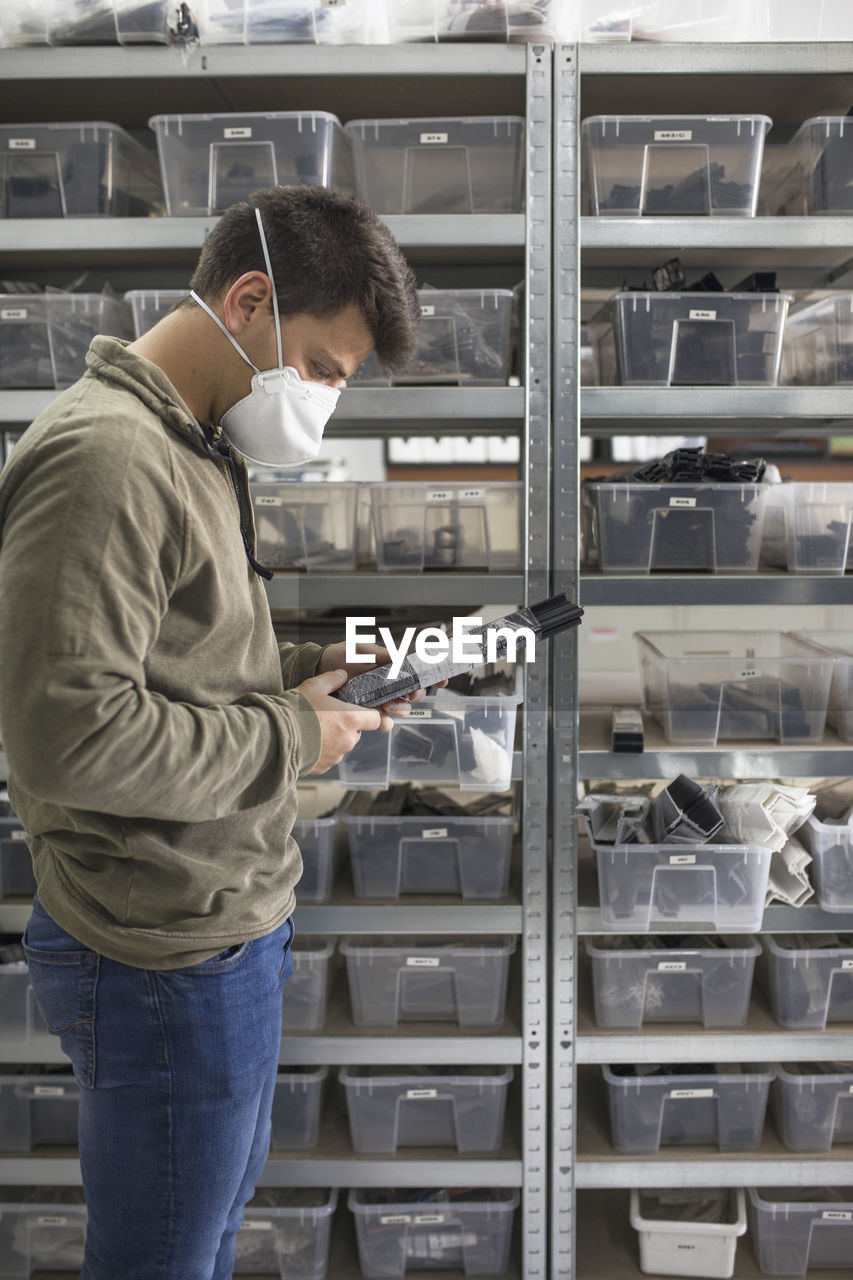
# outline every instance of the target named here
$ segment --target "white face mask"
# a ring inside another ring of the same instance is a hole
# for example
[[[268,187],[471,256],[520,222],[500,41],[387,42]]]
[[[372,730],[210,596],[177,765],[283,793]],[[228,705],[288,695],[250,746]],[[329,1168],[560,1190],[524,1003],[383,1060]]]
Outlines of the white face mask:
[[[189,294],[212,318],[245,361],[255,370],[249,395],[240,400],[225,412],[221,420],[222,429],[231,444],[250,462],[260,466],[288,467],[301,465],[314,459],[318,454],[324,428],[336,405],[340,392],[323,384],[304,381],[295,368],[283,365],[281,330],[276,289],[260,209],[255,209],[268,274],[273,287],[273,303],[277,344],[278,366],[269,370],[258,370],[217,315],[193,290]]]

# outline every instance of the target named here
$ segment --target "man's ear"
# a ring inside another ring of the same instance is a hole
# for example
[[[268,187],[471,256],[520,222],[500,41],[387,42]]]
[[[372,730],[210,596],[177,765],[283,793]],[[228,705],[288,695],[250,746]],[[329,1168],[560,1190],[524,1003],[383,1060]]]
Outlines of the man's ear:
[[[223,300],[224,319],[229,330],[235,335],[244,332],[257,314],[267,315],[272,295],[272,286],[268,277],[262,272],[256,270],[245,273],[231,285]]]

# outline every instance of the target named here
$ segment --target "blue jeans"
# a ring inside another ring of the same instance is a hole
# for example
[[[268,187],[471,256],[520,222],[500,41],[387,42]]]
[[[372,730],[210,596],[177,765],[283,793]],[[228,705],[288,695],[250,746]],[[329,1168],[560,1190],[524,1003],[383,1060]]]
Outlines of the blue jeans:
[[[171,971],[144,970],[119,963],[86,948],[54,923],[36,898],[23,941],[36,1001],[51,1032],[58,1035],[80,1085],[79,1146],[88,1222],[82,1280],[231,1280],[236,1236],[269,1151],[271,1110],[280,1050],[283,984],[292,971],[290,920],[267,936],[230,948],[202,964]]]

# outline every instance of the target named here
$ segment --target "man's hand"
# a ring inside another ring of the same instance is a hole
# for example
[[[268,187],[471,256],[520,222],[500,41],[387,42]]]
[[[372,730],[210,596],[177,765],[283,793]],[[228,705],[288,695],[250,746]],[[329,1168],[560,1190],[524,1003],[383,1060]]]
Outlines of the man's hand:
[[[385,648],[372,643],[360,642],[357,647],[357,653],[373,656],[373,663],[346,663],[346,642],[339,642],[328,646],[323,650],[317,668],[318,675],[333,670],[346,670],[349,676],[355,676],[371,670],[372,666],[381,666],[391,662],[391,656]],[[387,731],[393,726],[389,716],[408,716],[411,703],[423,700],[427,692],[421,689],[406,697],[396,699],[382,705],[379,709],[382,715],[380,727],[383,731]],[[448,681],[442,681],[435,687],[444,687]]]
[[[358,742],[362,732],[391,728],[391,719],[376,709],[363,708],[337,700],[330,695],[345,683],[349,673],[342,669],[323,672],[295,687],[311,704],[319,720],[322,738],[320,755],[310,774],[322,774],[338,763]]]

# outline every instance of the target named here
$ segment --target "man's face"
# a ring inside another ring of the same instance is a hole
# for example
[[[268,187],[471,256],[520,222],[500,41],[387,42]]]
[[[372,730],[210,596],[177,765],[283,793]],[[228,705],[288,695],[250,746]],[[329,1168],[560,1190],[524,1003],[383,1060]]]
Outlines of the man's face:
[[[373,339],[358,308],[351,304],[332,317],[323,318],[303,313],[281,318],[283,365],[295,368],[303,380],[322,383],[333,388],[352,375],[373,349]],[[274,320],[270,317],[256,337],[255,352],[247,352],[260,370],[276,367],[278,361]]]

